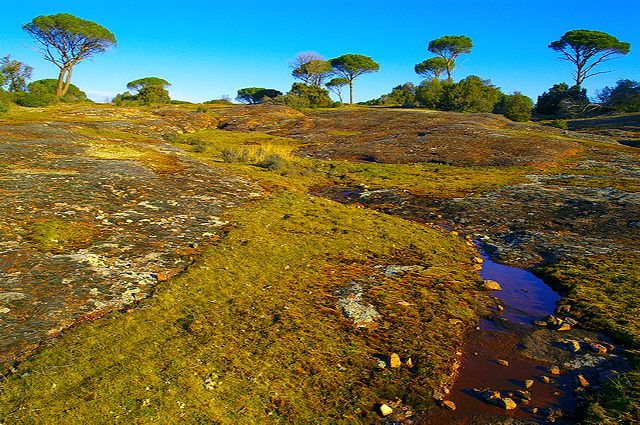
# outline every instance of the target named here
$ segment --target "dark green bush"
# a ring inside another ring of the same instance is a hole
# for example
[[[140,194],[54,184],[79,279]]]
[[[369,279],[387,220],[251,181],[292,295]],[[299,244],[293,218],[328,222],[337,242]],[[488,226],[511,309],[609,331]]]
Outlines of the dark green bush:
[[[533,101],[528,97],[517,92],[512,95],[505,95],[496,107],[495,112],[500,113],[512,121],[523,122],[530,121],[533,107]]]
[[[53,96],[55,97],[58,82],[57,79],[44,79],[35,81],[28,84],[28,92],[43,98],[47,95]],[[60,101],[65,102],[74,102],[87,101],[88,99],[85,93],[76,86],[72,84],[70,84],[65,95],[59,98]],[[40,106],[46,106],[45,104]]]
[[[21,106],[30,107],[45,107],[54,103],[58,100],[55,95],[47,93],[41,92],[31,93],[21,92],[16,94],[15,99],[15,103]]]
[[[437,79],[423,81],[416,89],[416,99],[419,105],[431,109],[439,109],[444,98],[445,94],[445,87],[449,87],[453,83],[443,82]]]
[[[152,86],[146,86],[140,89],[137,96],[136,95],[137,99],[141,104],[146,105],[169,103],[171,100],[168,91],[163,88],[164,87],[151,85]]]
[[[1,115],[5,114],[8,110],[9,109],[8,105],[4,103],[4,102],[0,100],[0,115]]]
[[[569,87],[565,82],[553,85],[549,90],[538,97],[534,110],[537,114],[549,115],[567,118],[578,116],[585,106],[589,105],[586,89],[582,89],[578,86]]]
[[[566,130],[568,129],[568,125],[566,120],[562,119],[555,119],[549,123],[549,126],[555,127],[561,129]]]
[[[221,99],[215,99],[203,102],[201,103],[206,104],[214,104],[229,105],[234,104],[228,99],[223,98]]]
[[[246,149],[236,150],[238,149],[223,149],[221,152],[221,157],[223,162],[230,163],[241,162],[245,162],[249,161],[250,156],[250,152]]]
[[[636,81],[626,79],[617,81],[616,86],[612,88],[606,87],[597,94],[599,100],[602,105],[619,111],[630,112],[640,112],[640,83]]]
[[[416,88],[412,83],[408,82],[397,86],[392,89],[391,93],[381,96],[381,100],[383,104],[388,105],[413,106],[417,105],[416,92]]]

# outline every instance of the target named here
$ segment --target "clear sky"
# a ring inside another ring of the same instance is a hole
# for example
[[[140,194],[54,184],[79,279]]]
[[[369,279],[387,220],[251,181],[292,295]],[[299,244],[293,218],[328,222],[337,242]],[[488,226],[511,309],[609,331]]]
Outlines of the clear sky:
[[[33,79],[57,78],[57,68],[32,49],[34,43],[20,27],[38,15],[66,13],[97,22],[110,30],[118,40],[118,47],[75,66],[72,82],[99,102],[124,91],[127,81],[155,75],[169,81],[172,98],[191,101],[204,101],[228,95],[235,99],[237,89],[253,86],[277,89],[286,93],[293,81],[288,63],[298,52],[312,50],[329,59],[349,52],[367,55],[380,63],[380,72],[363,76],[356,80],[355,101],[368,100],[389,92],[393,86],[409,81],[418,84],[421,78],[413,72],[413,66],[431,56],[426,48],[430,40],[446,35],[467,35],[475,44],[470,54],[462,56],[453,78],[457,80],[472,74],[491,80],[505,92],[520,91],[534,98],[557,82],[571,83],[572,64],[557,59],[558,55],[546,46],[571,29],[587,29],[607,32],[631,44],[631,53],[598,67],[611,72],[587,79],[583,85],[590,94],[623,78],[640,80],[640,0],[622,0],[610,2],[587,0],[490,1],[370,0],[291,2],[279,0],[226,0],[166,2],[142,0],[96,2],[71,0],[59,2],[33,0],[24,2],[5,2],[0,13],[0,55],[8,54],[34,67]]]

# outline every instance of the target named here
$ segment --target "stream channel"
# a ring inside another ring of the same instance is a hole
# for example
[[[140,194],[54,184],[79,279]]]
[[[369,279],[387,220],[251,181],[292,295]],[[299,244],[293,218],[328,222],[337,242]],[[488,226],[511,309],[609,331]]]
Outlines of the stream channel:
[[[447,394],[442,394],[441,401],[449,400],[455,404],[455,411],[442,407],[431,412],[425,422],[432,425],[467,424],[480,425],[484,424],[519,425],[552,423],[561,424],[573,424],[572,415],[584,394],[598,389],[601,383],[628,369],[629,364],[620,353],[622,349],[603,334],[580,329],[578,322],[568,330],[558,330],[558,325],[542,326],[533,325],[534,321],[543,322],[544,318],[562,316],[564,320],[574,324],[570,312],[559,313],[557,304],[562,298],[544,282],[528,271],[495,263],[483,252],[484,261],[480,275],[482,279],[498,282],[503,290],[491,292],[486,314],[481,318],[478,328],[470,333],[457,358],[458,374]],[[361,191],[350,188],[327,187],[315,194],[345,204],[356,202]],[[515,402],[515,407],[507,409],[497,406],[496,399],[488,400],[488,391],[501,398],[509,398]],[[425,218],[403,213],[402,218],[423,222]],[[410,420],[396,423],[425,423]],[[559,368],[560,373],[551,373],[554,366]],[[597,352],[598,348],[604,348],[606,352]]]

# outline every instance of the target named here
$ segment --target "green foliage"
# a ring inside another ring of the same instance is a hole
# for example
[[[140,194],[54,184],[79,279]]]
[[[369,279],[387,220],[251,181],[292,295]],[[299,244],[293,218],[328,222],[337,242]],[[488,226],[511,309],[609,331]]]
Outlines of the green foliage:
[[[468,37],[463,35],[459,36],[452,35],[450,36],[446,36],[430,41],[427,49],[441,58],[445,61],[445,70],[450,81],[451,79],[451,75],[455,67],[455,63],[458,57],[463,54],[468,54],[473,46],[472,40]]]
[[[592,68],[599,64],[616,56],[621,55],[626,55],[630,50],[630,43],[622,42],[616,38],[604,32],[580,29],[569,31],[563,35],[560,39],[551,43],[548,47],[555,51],[561,53],[560,59],[569,61],[577,67],[574,75],[576,86],[580,86],[585,79],[602,72],[591,72]]]
[[[180,100],[173,99],[169,102],[172,104],[184,105],[189,104],[193,104],[193,102]]]
[[[350,103],[353,103],[353,82],[358,76],[369,73],[376,72],[379,70],[380,65],[370,57],[358,54],[346,54],[339,57],[329,60],[336,74],[348,80],[350,89]]]
[[[123,92],[125,93],[118,94],[114,97],[112,102],[117,106],[130,106],[137,105],[137,101],[138,97],[134,95],[129,92]]]
[[[397,86],[392,89],[391,93],[381,96],[381,103],[387,105],[415,106],[417,104],[416,95],[416,88],[412,83],[408,82]]]
[[[416,99],[419,104],[420,105],[426,108],[433,109],[439,109],[446,93],[450,91],[449,88],[453,83],[445,82],[435,79],[423,81],[416,89]]]
[[[578,86],[569,87],[566,83],[560,83],[555,85],[538,97],[534,112],[546,115],[553,115],[561,117],[572,117],[577,115],[581,107],[589,104],[586,89],[582,89]]]
[[[44,56],[45,60],[50,61],[60,69],[56,94],[58,96],[62,96],[66,93],[73,67],[79,62],[105,50],[111,46],[117,45],[115,36],[105,28],[94,22],[82,19],[70,14],[60,13],[60,14],[36,17],[29,23],[23,25],[23,29],[39,43],[41,47],[40,53]]]
[[[561,129],[566,130],[568,130],[568,125],[566,120],[562,119],[555,119],[549,123],[550,126]]]
[[[140,89],[137,96],[137,100],[143,105],[162,104],[170,102],[170,97],[168,92],[163,87],[155,85],[148,85],[150,86],[145,86]]]
[[[40,94],[45,94],[55,96],[57,87],[57,80],[53,79],[44,79],[31,82],[28,86],[29,93]],[[83,101],[88,100],[86,93],[81,90],[76,86],[70,83],[67,92],[59,99],[64,102]]]
[[[341,77],[337,77],[332,79],[324,85],[328,88],[328,89],[338,95],[341,104],[343,102],[342,93],[342,89],[344,86],[349,84],[349,80],[345,78]]]
[[[303,98],[307,100],[310,108],[321,108],[332,107],[333,102],[329,96],[329,91],[316,85],[309,85],[301,83],[294,83],[289,93]]]
[[[34,244],[36,248],[42,251],[54,253],[61,253],[68,252],[87,247],[101,237],[102,233],[95,227],[88,224],[75,222],[69,222],[56,219],[51,220],[40,220],[28,224],[25,238]]]
[[[498,88],[491,84],[491,80],[483,80],[477,76],[471,75],[454,85],[442,109],[469,112],[493,112],[494,108],[501,98],[502,94]]]
[[[233,103],[228,99],[223,98],[219,99],[215,99],[207,101],[201,102],[204,104],[209,104],[228,105],[232,105]]]
[[[433,57],[435,58],[430,58],[416,65],[415,65],[414,69],[416,73],[426,78],[431,79],[439,79],[441,74],[447,70],[448,66],[447,60],[441,57]]]
[[[0,87],[6,85],[8,90],[12,92],[23,92],[27,90],[27,82],[31,77],[33,69],[32,67],[16,60],[12,60],[11,55],[7,55],[0,60]]]
[[[1,98],[0,100],[0,115],[4,115],[9,109],[9,107]]]
[[[608,86],[603,89],[597,95],[602,105],[617,110],[627,112],[640,112],[640,82],[625,79],[617,81],[616,86],[612,88],[608,87]]]
[[[267,169],[273,171],[284,169],[288,165],[288,161],[279,154],[270,154],[260,161],[255,164],[258,167]]]
[[[496,107],[496,112],[503,114],[504,116],[513,121],[522,122],[530,121],[533,107],[534,105],[532,99],[516,91],[513,95],[504,95]]]
[[[236,100],[245,103],[254,104],[261,103],[267,100],[272,99],[278,96],[282,95],[282,92],[274,89],[269,89],[254,87],[249,87],[238,90]]]
[[[139,79],[129,82],[126,86],[128,90],[133,90],[138,92],[142,89],[146,87],[153,86],[157,86],[165,89],[171,85],[166,80],[156,77],[147,77]]]
[[[294,69],[292,72],[292,77],[299,79],[304,83],[310,85],[320,86],[325,80],[331,76],[333,69],[329,61],[321,59],[312,59],[307,62]]]

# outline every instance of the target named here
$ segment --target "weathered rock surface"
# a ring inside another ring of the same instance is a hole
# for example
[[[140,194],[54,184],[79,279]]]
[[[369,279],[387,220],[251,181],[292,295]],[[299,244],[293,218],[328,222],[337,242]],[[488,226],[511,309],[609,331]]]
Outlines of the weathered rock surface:
[[[220,216],[230,208],[238,206],[263,193],[257,185],[188,158],[179,149],[155,139],[128,141],[85,135],[72,130],[76,128],[101,128],[154,136],[167,132],[179,132],[211,125],[205,118],[192,126],[177,123],[182,117],[191,123],[194,116],[179,113],[156,116],[137,113],[135,121],[111,121],[118,112],[130,120],[133,112],[97,110],[67,112],[63,122],[0,126],[0,217],[0,344],[0,369],[4,368],[28,354],[44,336],[54,333],[78,321],[124,306],[148,295],[155,283],[179,272],[191,262],[199,242],[213,236],[212,231],[224,223]],[[36,225],[47,221],[91,229],[93,237],[72,249],[44,250],[35,242],[32,233]]]

